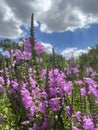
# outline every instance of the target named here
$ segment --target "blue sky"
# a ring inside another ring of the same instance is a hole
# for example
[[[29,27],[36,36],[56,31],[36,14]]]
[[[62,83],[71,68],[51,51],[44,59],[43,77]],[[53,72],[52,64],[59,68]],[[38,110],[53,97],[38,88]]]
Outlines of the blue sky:
[[[71,48],[84,49],[84,50],[88,48],[88,47],[95,46],[97,43],[98,45],[98,24],[91,24],[89,28],[79,29],[77,29],[73,32],[69,31],[61,32],[54,32],[50,34],[43,32],[41,32],[39,26],[37,27],[35,27],[35,36],[37,41],[41,41],[45,43],[51,43],[55,49],[55,50],[57,53],[61,53],[64,49],[69,48]],[[24,27],[21,28],[26,32],[25,37],[29,37],[29,30]]]
[[[44,46],[46,52],[51,52],[52,47],[54,47],[55,51],[60,54],[61,54],[66,57],[74,55],[76,57],[77,57],[83,53],[87,53],[88,51],[88,47],[97,45],[98,43],[98,35],[97,37],[98,31],[98,0],[46,0],[30,0],[26,1],[22,0],[12,1],[14,0],[0,0],[0,38],[8,38],[12,39],[17,40],[21,37],[25,37],[24,38],[29,36],[29,31],[31,14],[33,13],[34,15],[35,34],[37,41],[41,41]]]
[[[56,33],[48,34],[40,32],[38,27],[35,28],[35,34],[36,38],[38,41],[42,41],[46,43],[47,43],[47,42],[52,44],[54,47],[55,48],[60,48],[58,49],[63,50],[65,48],[77,47],[79,49],[84,49],[90,46],[95,46],[93,45],[98,44],[98,24],[94,24],[89,27],[91,28],[85,29],[77,29],[76,31],[72,32],[68,31],[61,33]]]

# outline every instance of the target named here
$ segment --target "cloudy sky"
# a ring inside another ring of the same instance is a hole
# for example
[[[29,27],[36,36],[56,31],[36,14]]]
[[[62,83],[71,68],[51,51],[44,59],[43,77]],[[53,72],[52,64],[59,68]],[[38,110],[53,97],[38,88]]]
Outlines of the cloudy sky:
[[[41,41],[46,49],[48,48],[48,52],[50,53],[51,52],[51,48],[54,47],[56,52],[61,54],[67,57],[71,55],[77,56],[87,52],[88,51],[88,47],[93,46],[98,43],[98,0],[26,0],[28,1],[20,0],[0,0],[0,38],[6,38],[17,39],[20,37],[28,37],[29,35],[30,19],[32,13],[34,13],[34,17],[35,21],[34,20],[35,26],[35,34],[37,41]]]

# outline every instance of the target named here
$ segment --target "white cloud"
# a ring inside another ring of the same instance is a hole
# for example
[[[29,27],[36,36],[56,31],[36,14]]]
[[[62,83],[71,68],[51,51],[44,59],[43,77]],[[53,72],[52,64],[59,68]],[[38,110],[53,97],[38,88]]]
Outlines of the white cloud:
[[[0,0],[0,36],[3,37],[8,37],[13,38],[18,37],[23,33],[21,29],[20,28],[21,23],[22,25],[22,21],[16,18],[15,15],[12,10],[7,4],[5,1]]]
[[[42,46],[43,44],[44,50],[45,52],[49,54],[53,53],[52,52],[53,46],[49,43],[45,43],[41,42]]]
[[[22,33],[22,32],[19,27],[23,24],[26,25],[30,25],[30,19],[32,12],[34,13],[35,21],[35,26],[38,26],[38,20],[40,23],[40,30],[43,32],[51,33],[54,32],[58,32],[69,31],[67,30],[73,31],[78,28],[87,28],[91,25],[89,24],[98,23],[98,0],[30,0],[26,1],[22,0],[0,0],[0,36],[4,37],[8,37],[12,38],[16,36],[16,37],[21,35]]]
[[[88,53],[88,50],[91,48],[84,49],[86,50],[74,48],[67,48],[61,52],[61,55],[66,58],[69,59],[72,57],[77,58],[83,54],[84,53]]]

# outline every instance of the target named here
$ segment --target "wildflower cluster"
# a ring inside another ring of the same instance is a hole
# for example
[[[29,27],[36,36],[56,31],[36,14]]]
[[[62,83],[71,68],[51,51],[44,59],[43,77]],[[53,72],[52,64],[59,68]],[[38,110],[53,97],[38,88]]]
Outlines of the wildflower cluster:
[[[40,43],[36,43],[33,49],[36,53],[36,56],[34,60],[32,60],[32,48],[31,44],[29,40],[23,40],[24,45],[22,50],[18,50],[15,52],[8,53],[6,57],[8,61],[6,65],[4,66],[3,70],[0,70],[0,94],[5,93],[8,99],[9,99],[11,111],[13,114],[14,121],[10,120],[10,129],[14,128],[24,130],[70,130],[68,129],[77,130],[97,130],[98,126],[98,114],[97,110],[98,106],[98,85],[94,78],[96,74],[90,67],[86,69],[87,74],[85,77],[81,76],[82,74],[79,69],[79,67],[73,59],[70,62],[66,70],[57,68],[51,68],[43,69],[40,65],[38,59],[43,52],[43,47]],[[0,119],[0,123],[2,126],[4,116],[1,112]]]

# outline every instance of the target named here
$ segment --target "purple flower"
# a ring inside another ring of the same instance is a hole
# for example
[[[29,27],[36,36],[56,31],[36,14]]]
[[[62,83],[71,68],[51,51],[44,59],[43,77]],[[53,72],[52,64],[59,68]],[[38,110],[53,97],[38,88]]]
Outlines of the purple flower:
[[[8,59],[11,57],[10,53],[8,52],[10,51],[7,52],[5,57]]]
[[[23,85],[21,90],[21,94],[23,102],[23,104],[25,108],[28,112],[28,116],[31,121],[33,117],[35,112],[36,112],[36,107],[34,101],[33,101],[29,91],[26,87],[26,85]],[[23,84],[25,84],[24,82]]]
[[[9,92],[16,101],[18,104],[19,101],[19,97],[18,99],[19,95],[18,97],[18,91],[19,89],[18,84],[16,80],[12,80],[11,83],[11,89],[10,87]]]
[[[95,88],[91,85],[89,86],[89,90],[88,94],[94,94],[95,90]]]
[[[0,93],[4,92],[4,88],[3,85],[0,84]]]
[[[98,98],[98,89],[95,89],[94,94],[95,97]]]
[[[46,76],[46,69],[42,69],[41,72],[41,76],[44,81],[45,81],[46,77],[45,74]]]
[[[4,71],[5,70],[0,70],[0,74],[2,74]]]
[[[29,128],[29,130],[33,130],[33,128]]]
[[[49,88],[49,97],[52,97],[56,95],[57,93],[57,88],[56,87],[54,88],[50,87],[52,88]]]
[[[96,72],[94,71],[92,67],[88,67],[86,68],[87,74],[87,75],[91,77],[92,78],[94,78],[96,76]]]
[[[50,87],[52,87],[56,86],[57,88],[57,84],[59,86],[61,86],[61,84],[64,80],[64,76],[65,77],[63,72],[60,72],[59,69],[53,69],[49,71],[49,81]]]
[[[81,112],[82,111],[78,111],[72,116],[78,119],[79,120],[80,120]]]
[[[28,60],[30,60],[32,55],[30,54],[32,53],[28,52],[24,51],[23,54],[23,59]]]
[[[69,95],[71,95],[72,91],[72,82],[70,81],[68,82],[66,82],[64,88],[63,88],[65,93]]]
[[[17,60],[21,60],[25,59],[26,60],[30,60],[31,58],[31,53],[29,52],[18,50],[15,55]]]
[[[81,80],[75,80],[74,83],[78,85],[84,85],[84,82]]]
[[[31,44],[29,40],[23,40],[24,46],[24,51],[30,53],[32,52]]]
[[[20,50],[17,50],[17,52],[15,54],[17,60],[24,59],[23,54],[24,53]]]
[[[80,89],[81,93],[82,96],[86,96],[86,88],[84,87]]]
[[[0,83],[3,84],[4,84],[4,80],[3,77],[0,76]]]
[[[18,85],[17,81],[13,80],[12,82],[11,80],[11,84],[14,90],[18,90]]]
[[[31,87],[34,88],[36,87],[36,82],[32,77],[31,75],[29,78],[29,79]]]
[[[42,128],[46,128],[48,124],[49,123],[45,120],[42,125]]]
[[[23,124],[22,125],[28,126],[27,125],[31,122],[29,121],[25,121],[21,123]]]
[[[1,115],[0,118],[0,124],[2,124],[3,120]]]
[[[78,76],[79,75],[79,71],[77,66],[69,66],[69,68],[66,74],[68,76],[66,77]]]
[[[35,46],[37,54],[40,55],[42,52],[43,54],[44,49],[43,45],[40,43],[36,43]]]
[[[86,69],[87,73],[89,73],[93,72],[93,68],[91,67],[87,67]]]
[[[40,63],[44,62],[43,61],[43,59],[39,57],[37,57],[37,61]]]
[[[41,95],[42,98],[46,99],[47,97],[47,93],[46,92],[42,92]]]
[[[46,111],[47,105],[48,107],[48,102],[46,101],[42,101],[44,102],[40,102],[39,107],[40,112],[45,113]]]
[[[31,93],[33,96],[33,98],[38,99],[39,98],[40,100],[41,96],[41,92],[40,94],[39,90],[40,92],[40,88],[36,86],[36,88],[34,88],[32,87]]]
[[[69,117],[71,113],[71,110],[69,106],[66,106],[66,116]]]
[[[83,127],[84,125],[84,130],[95,130],[94,125],[91,119],[86,117],[84,117],[83,122],[84,122]]]
[[[37,124],[34,123],[32,128],[29,128],[29,130],[37,130],[38,126],[37,128]]]
[[[60,98],[53,98],[49,100],[49,104],[53,112],[54,111],[58,111],[60,108]]]
[[[73,126],[72,125],[72,130],[79,130],[77,127]]]
[[[8,50],[5,56],[7,59],[8,59],[13,56],[14,56],[14,50],[12,48],[9,52]]]
[[[91,85],[95,84],[95,81],[90,78],[84,78],[83,81],[89,85]]]
[[[96,101],[95,102],[98,106],[98,101]]]

